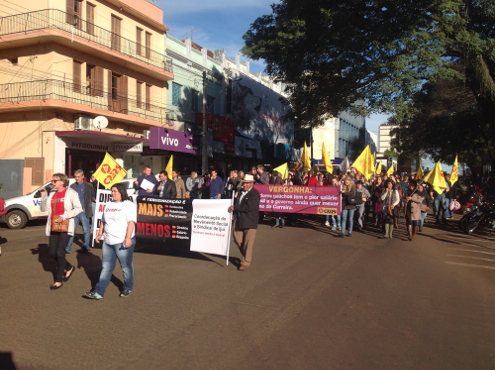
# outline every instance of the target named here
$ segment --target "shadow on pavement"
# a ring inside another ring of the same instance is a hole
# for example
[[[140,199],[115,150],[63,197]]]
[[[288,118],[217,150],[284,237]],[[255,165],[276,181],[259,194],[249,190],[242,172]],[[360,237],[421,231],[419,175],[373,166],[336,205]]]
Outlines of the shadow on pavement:
[[[57,267],[56,261],[49,255],[49,248],[47,244],[38,244],[38,247],[36,248],[31,249],[31,253],[34,255],[38,255],[38,260],[41,264],[44,270],[44,271],[51,272],[53,276],[54,281]]]
[[[77,260],[77,268],[80,269],[82,268],[87,276],[91,283],[91,290],[94,290],[95,286],[98,282],[102,269],[102,261],[100,257],[90,252],[86,253],[78,253],[76,258]],[[112,275],[111,281],[121,292],[123,289],[123,282],[118,278],[114,275]]]
[[[16,370],[17,368],[14,363],[12,353],[10,352],[0,352],[0,366],[2,370]]]

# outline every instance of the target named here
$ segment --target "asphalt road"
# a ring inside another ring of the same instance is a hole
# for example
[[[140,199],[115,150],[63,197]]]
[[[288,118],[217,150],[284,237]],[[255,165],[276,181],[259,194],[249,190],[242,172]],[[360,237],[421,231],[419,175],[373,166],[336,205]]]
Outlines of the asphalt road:
[[[89,254],[70,253],[67,259],[78,267],[70,281],[57,291],[49,291],[54,263],[47,255],[47,240],[39,223],[16,232],[0,226],[0,236],[7,238],[0,261],[0,369],[319,369],[495,369],[495,236],[465,236],[450,228],[429,228],[412,243],[406,240],[403,224],[393,240],[379,239],[377,230],[373,228],[344,239],[339,238],[319,221],[308,220],[284,229],[273,229],[268,225],[260,225],[252,265],[246,272],[238,272],[234,263],[240,254],[233,245],[231,263],[226,267],[224,258],[140,244],[134,256],[136,283],[130,298],[119,298],[122,275],[118,266],[103,301],[84,300],[81,295],[96,283],[101,269],[101,249],[95,249]]]

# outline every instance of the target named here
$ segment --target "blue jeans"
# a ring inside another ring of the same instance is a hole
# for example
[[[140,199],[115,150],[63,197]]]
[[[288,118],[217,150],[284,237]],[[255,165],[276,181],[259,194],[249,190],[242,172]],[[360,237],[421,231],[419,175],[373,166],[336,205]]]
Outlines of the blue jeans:
[[[74,234],[70,239],[66,247],[66,252],[71,252],[71,247],[73,243],[75,237],[76,229],[80,222],[81,224],[83,229],[84,237],[84,246],[88,251],[90,248],[90,244],[91,228],[89,222],[90,221],[86,216],[84,210],[76,216],[74,218]]]
[[[440,211],[443,210],[442,220],[445,220],[446,218],[446,211],[444,206],[444,202],[445,198],[435,198],[434,201],[434,216],[436,217],[436,221],[439,222],[440,220]]]
[[[353,220],[354,216],[355,208],[351,209],[343,209],[341,213],[341,218],[342,222],[341,225],[341,231],[342,235],[345,235],[345,231],[347,224],[348,226],[348,234],[352,234],[353,224]]]
[[[445,216],[446,218],[453,217],[453,211],[451,211],[449,210],[449,206],[452,200],[450,199],[444,198],[444,200],[443,204],[445,212]]]
[[[326,215],[325,217],[325,221],[328,222],[330,222],[331,219],[331,223],[332,227],[336,227],[338,226],[340,227],[341,220],[340,219],[340,215],[335,215],[329,216],[331,215]]]
[[[124,279],[123,290],[132,290],[134,281],[133,252],[134,252],[136,241],[135,236],[132,240],[132,246],[126,249],[122,249],[122,243],[110,245],[103,243],[102,248],[102,266],[103,268],[100,275],[99,281],[96,285],[94,291],[103,296],[107,287],[109,284],[114,271],[117,259],[118,259],[122,268]]]
[[[423,228],[425,220],[427,216],[427,212],[421,212],[421,218],[419,226],[419,228]]]

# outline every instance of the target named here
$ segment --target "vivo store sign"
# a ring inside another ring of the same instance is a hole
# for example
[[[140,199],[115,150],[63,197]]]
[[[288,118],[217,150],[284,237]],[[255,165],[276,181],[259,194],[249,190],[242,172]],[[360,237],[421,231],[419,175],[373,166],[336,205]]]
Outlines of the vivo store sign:
[[[186,133],[173,130],[156,127],[152,127],[150,130],[150,149],[157,149],[195,154],[198,152],[197,145],[194,145],[193,140],[193,135]]]

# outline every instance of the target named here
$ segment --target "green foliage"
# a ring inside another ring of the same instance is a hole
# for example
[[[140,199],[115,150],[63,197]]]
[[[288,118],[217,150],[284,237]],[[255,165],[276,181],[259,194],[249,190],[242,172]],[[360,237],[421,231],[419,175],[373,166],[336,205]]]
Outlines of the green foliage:
[[[391,149],[388,149],[384,151],[384,156],[388,157],[397,158],[399,157],[399,153],[398,153],[395,151]]]
[[[301,127],[318,126],[328,114],[335,115],[347,110],[362,114],[389,113],[395,115],[394,120],[400,123],[395,148],[414,157],[421,151],[446,160],[452,159],[461,150],[465,160],[475,165],[492,159],[495,125],[490,125],[495,97],[495,0],[304,0],[284,0],[272,6],[272,14],[257,18],[244,36],[245,44],[242,53],[253,59],[265,59],[267,73],[287,82],[292,107],[291,118],[299,121]]]

